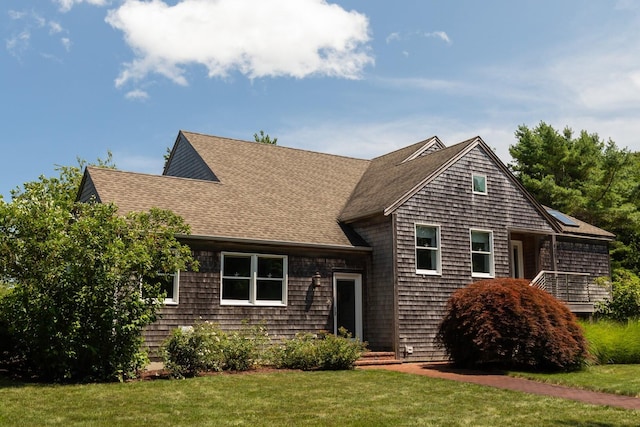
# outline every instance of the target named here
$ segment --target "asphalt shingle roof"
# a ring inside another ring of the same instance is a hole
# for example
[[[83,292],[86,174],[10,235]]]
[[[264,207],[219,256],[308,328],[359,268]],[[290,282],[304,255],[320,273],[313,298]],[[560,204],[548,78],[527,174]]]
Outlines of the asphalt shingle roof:
[[[93,185],[99,202],[114,202],[122,213],[147,210],[153,207],[171,210],[185,219],[195,236],[205,237],[343,247],[367,246],[345,223],[370,215],[381,214],[417,189],[428,178],[435,175],[480,139],[475,138],[407,160],[424,148],[430,139],[370,160],[359,159],[181,131],[177,141],[190,145],[219,181],[134,173],[94,167],[87,168],[84,186]],[[580,227],[568,228],[565,232],[610,237],[610,233],[580,221]]]
[[[340,216],[340,220],[349,221],[363,216],[381,213],[411,191],[415,186],[434,173],[475,141],[476,137],[450,147],[441,149],[405,162],[410,155],[421,148],[424,143],[419,143],[374,159],[355,189]]]
[[[182,132],[187,141],[192,145],[218,178],[219,182],[114,171],[108,169],[88,168],[88,174],[96,189],[100,202],[114,202],[123,213],[148,209],[154,207],[169,209],[180,215],[190,224],[192,235],[340,246],[357,246],[364,243],[355,239],[338,223],[337,218],[350,194],[368,166],[370,161],[283,147]]]

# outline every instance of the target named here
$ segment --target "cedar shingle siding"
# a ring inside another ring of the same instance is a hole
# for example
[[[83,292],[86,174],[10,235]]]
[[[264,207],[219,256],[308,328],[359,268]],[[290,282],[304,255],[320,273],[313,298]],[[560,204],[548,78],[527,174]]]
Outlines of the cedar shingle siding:
[[[538,230],[552,233],[552,229],[540,214],[513,184],[509,178],[497,167],[480,147],[476,147],[403,204],[395,213],[397,226],[399,344],[413,346],[413,358],[418,360],[443,359],[442,351],[434,346],[434,339],[448,299],[453,292],[471,283],[470,229],[475,228],[493,231],[495,277],[510,277],[508,242],[508,230],[512,228]],[[416,275],[414,228],[414,223],[426,223],[441,226],[441,242],[442,276]],[[472,173],[487,175],[488,195],[473,194],[471,185]]]
[[[217,324],[223,329],[228,331],[239,330],[245,321],[252,325],[263,324],[272,339],[293,338],[297,332],[307,332],[316,333],[322,330],[333,331],[332,298],[332,275],[336,272],[348,271],[361,273],[365,271],[368,255],[339,255],[328,253],[308,256],[298,250],[271,250],[275,255],[288,255],[288,302],[286,307],[239,306],[220,305],[220,292],[221,288],[220,269],[221,252],[230,250],[213,244],[210,248],[193,250],[193,254],[200,264],[199,272],[181,272],[179,287],[180,291],[179,304],[165,306],[161,311],[161,318],[145,330],[145,343],[151,350],[151,356],[156,355],[159,346],[172,329],[182,326],[188,326],[198,322],[210,321]],[[249,253],[268,253],[266,247],[246,246],[234,246],[233,251]],[[311,279],[317,271],[321,274],[320,286],[313,288]]]
[[[154,352],[173,328],[210,320],[226,330],[238,330],[245,320],[253,324],[264,323],[272,339],[291,338],[298,332],[334,331],[334,276],[338,273],[359,273],[362,277],[362,316],[363,338],[372,350],[390,350],[407,360],[441,360],[445,355],[433,342],[448,299],[454,291],[472,282],[470,230],[477,229],[492,232],[495,277],[512,276],[513,248],[522,248],[523,276],[532,281],[543,269],[588,274],[588,280],[609,274],[608,242],[614,235],[570,216],[571,226],[559,222],[527,192],[479,136],[446,148],[436,136],[370,160],[357,159],[180,131],[162,176],[132,173],[92,167],[86,169],[78,200],[116,203],[121,214],[158,207],[175,211],[191,226],[192,235],[185,238],[200,264],[199,272],[180,272],[179,303],[162,308],[162,317],[145,331],[146,343]],[[237,306],[221,304],[221,252],[286,255],[288,266],[287,306]],[[441,272],[433,275],[416,273],[415,223],[438,226],[440,233]],[[475,194],[472,190],[472,174],[486,176],[487,194]],[[320,272],[320,286],[312,287],[312,276]],[[409,346],[413,354],[404,353]]]

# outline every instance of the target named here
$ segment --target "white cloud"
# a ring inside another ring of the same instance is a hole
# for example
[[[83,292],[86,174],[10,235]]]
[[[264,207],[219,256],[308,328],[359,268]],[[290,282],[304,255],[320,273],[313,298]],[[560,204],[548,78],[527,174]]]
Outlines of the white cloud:
[[[10,54],[17,57],[20,57],[22,53],[28,49],[29,47],[31,35],[29,31],[25,30],[18,34],[14,35],[5,41],[5,45]]]
[[[359,158],[373,158],[426,139],[432,136],[438,136],[447,147],[478,135],[491,147],[496,149],[498,156],[506,163],[510,160],[507,147],[514,142],[513,129],[498,125],[487,124],[482,118],[472,121],[435,114],[416,114],[388,120],[379,120],[375,122],[357,122],[350,119],[346,120],[317,121],[310,119],[305,123],[298,120],[290,125],[290,129],[277,131],[279,145],[293,146],[310,150]]]
[[[47,19],[43,17],[35,11],[21,11],[9,10],[9,17],[14,21],[19,21],[22,26],[21,30],[14,32],[6,41],[6,49],[14,56],[19,58],[31,48],[31,38],[36,39],[39,32],[48,30],[49,36],[55,36],[62,33],[67,34],[68,32],[59,22]],[[71,40],[67,37],[61,37],[60,42],[67,52],[70,50]],[[41,56],[45,58],[59,60],[55,54],[44,52],[40,52]]]
[[[396,32],[393,32],[386,37],[386,43],[388,44],[392,42],[393,41],[397,41],[401,39],[400,34]]]
[[[367,17],[354,11],[348,12],[337,5],[327,3],[323,0],[182,0],[171,6],[161,0],[142,1],[138,0],[126,0],[119,8],[109,11],[106,22],[124,33],[125,40],[137,56],[133,61],[124,65],[124,69],[116,80],[116,87],[131,81],[143,79],[150,73],[158,73],[182,85],[187,85],[184,67],[193,64],[203,65],[207,68],[209,77],[224,77],[235,70],[251,78],[284,76],[298,78],[316,75],[358,79],[364,68],[374,62],[367,45],[369,38],[369,23]]]
[[[49,28],[50,34],[56,34],[62,32],[63,30],[62,26],[57,22],[53,21],[49,21],[48,26],[49,24]]]
[[[139,89],[135,89],[135,90],[130,91],[124,96],[128,99],[137,100],[144,100],[149,98],[149,97],[148,93],[144,91]]]
[[[452,44],[452,42],[446,32],[442,31],[436,31],[432,32],[426,33],[423,35],[426,37],[433,38],[437,38],[443,41],[447,44]]]
[[[87,3],[91,5],[98,6],[105,6],[109,4],[109,0],[55,0],[53,1],[59,5],[60,11],[67,12],[71,10],[75,5],[83,3]]]
[[[25,11],[21,12],[13,10],[9,10],[8,13],[10,19],[15,20],[19,20],[24,18],[27,14]]]

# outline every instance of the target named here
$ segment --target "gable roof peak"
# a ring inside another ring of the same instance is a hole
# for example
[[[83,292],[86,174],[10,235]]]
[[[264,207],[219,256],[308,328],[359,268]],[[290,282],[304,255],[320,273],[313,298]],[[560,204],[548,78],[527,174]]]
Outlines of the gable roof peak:
[[[402,161],[401,164],[415,159],[416,158],[429,153],[430,152],[446,148],[445,144],[436,136],[433,136],[415,145],[422,144],[422,146],[415,151]]]

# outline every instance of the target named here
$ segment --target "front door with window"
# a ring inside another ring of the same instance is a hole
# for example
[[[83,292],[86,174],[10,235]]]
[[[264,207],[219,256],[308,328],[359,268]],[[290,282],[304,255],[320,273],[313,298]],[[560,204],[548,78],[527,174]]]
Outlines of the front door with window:
[[[337,334],[339,329],[343,327],[355,338],[362,340],[362,275],[353,273],[336,273],[334,276],[333,286],[334,300],[334,333]]]

